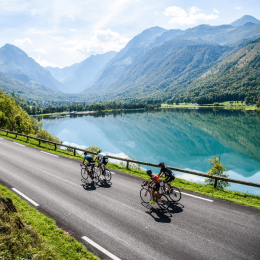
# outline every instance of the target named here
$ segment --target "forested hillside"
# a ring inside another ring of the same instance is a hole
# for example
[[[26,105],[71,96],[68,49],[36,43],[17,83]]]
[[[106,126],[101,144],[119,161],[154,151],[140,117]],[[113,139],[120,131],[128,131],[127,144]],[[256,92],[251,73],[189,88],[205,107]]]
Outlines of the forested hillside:
[[[23,133],[29,135],[34,135],[39,138],[52,141],[59,142],[61,141],[57,137],[53,136],[46,130],[42,129],[42,124],[40,123],[34,118],[28,115],[16,102],[13,98],[4,93],[3,89],[0,88],[0,128],[10,130],[16,132]]]
[[[232,55],[216,66],[212,68],[199,79],[192,82],[186,90],[180,88],[180,93],[176,96],[172,98],[172,102],[196,102],[202,104],[227,101],[245,101],[249,104],[251,103],[255,104],[260,96],[260,37],[258,39],[252,42],[237,52]]]
[[[201,75],[213,65],[226,53],[232,50],[233,48],[216,45],[207,45],[194,41],[182,41],[172,40],[154,49],[145,56],[133,67],[126,73],[120,77],[118,81],[105,91],[106,97],[111,98],[119,97],[125,99],[133,98],[142,99],[161,97],[163,98],[171,96],[176,90],[181,83],[185,82]]]

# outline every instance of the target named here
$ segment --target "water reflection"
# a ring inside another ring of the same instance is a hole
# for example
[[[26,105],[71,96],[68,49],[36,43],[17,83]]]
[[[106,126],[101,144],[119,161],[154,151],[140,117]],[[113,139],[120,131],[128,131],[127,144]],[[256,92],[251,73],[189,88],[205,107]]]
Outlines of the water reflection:
[[[163,161],[168,165],[177,167],[205,172],[209,169],[208,159],[214,155],[220,155],[222,164],[229,170],[230,177],[256,182],[260,182],[260,130],[259,115],[252,112],[230,111],[224,110],[214,111],[211,109],[175,109],[149,112],[139,111],[135,111],[119,112],[119,111],[81,115],[73,114],[68,117],[50,117],[42,119],[44,128],[56,135],[62,140],[80,145],[101,147],[105,152],[131,154],[138,160],[156,163]]]

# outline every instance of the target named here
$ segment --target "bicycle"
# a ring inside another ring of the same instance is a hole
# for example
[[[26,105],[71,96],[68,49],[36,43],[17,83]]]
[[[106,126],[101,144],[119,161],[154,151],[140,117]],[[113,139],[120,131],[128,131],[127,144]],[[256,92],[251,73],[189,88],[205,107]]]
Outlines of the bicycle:
[[[104,181],[109,182],[111,180],[112,176],[111,172],[110,170],[106,168],[106,164],[99,161],[99,165],[96,167],[99,167],[99,172],[98,170],[99,174],[98,173],[99,177],[103,176],[103,180],[106,180]]]
[[[181,198],[181,190],[180,192],[179,188],[176,187],[171,185],[172,184],[166,183],[165,184],[166,195],[169,196],[170,200],[176,202],[178,202]]]
[[[81,164],[79,165],[82,167],[81,170],[81,175],[84,181],[87,181],[88,177],[89,178],[93,181],[91,182],[97,182],[99,181],[99,177],[96,171],[95,170],[95,164],[94,162],[90,162],[89,164],[88,162],[86,166]],[[90,167],[90,171],[89,169],[88,167]]]
[[[159,192],[160,191],[154,191],[154,200],[157,204],[162,210],[167,210],[169,207],[170,203],[168,199],[164,194]],[[149,186],[147,188],[143,187],[140,191],[140,197],[143,202],[148,204],[151,200],[152,196],[153,185],[154,185],[153,181],[150,180],[147,185]]]

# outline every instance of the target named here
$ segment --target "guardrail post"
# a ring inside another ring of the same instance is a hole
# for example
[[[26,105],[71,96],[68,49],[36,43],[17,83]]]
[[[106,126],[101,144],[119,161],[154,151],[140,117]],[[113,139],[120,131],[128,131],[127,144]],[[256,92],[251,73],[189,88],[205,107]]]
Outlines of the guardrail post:
[[[215,179],[214,184],[214,188],[218,187],[217,186],[217,179]]]
[[[16,136],[15,138],[17,138],[17,133]]]
[[[74,148],[74,156],[76,156],[76,148]]]
[[[55,142],[55,151],[57,148],[57,146]]]
[[[41,142],[39,139],[39,147]]]
[[[27,143],[29,141],[29,137],[27,135]]]
[[[127,161],[126,166],[127,169],[129,169],[129,161]]]

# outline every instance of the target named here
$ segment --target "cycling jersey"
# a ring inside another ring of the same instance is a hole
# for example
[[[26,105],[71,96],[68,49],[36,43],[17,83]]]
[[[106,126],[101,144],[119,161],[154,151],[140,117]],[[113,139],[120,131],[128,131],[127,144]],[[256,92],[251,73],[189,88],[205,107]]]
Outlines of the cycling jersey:
[[[93,160],[92,156],[91,156],[87,154],[84,158],[84,160],[87,160],[88,162],[92,162]]]
[[[99,162],[105,164],[105,166],[108,162],[108,159],[105,153],[99,153],[97,156]]]
[[[166,177],[175,177],[174,173],[169,169],[168,168],[164,166],[163,168],[162,166],[160,173],[162,173],[163,172]]]

